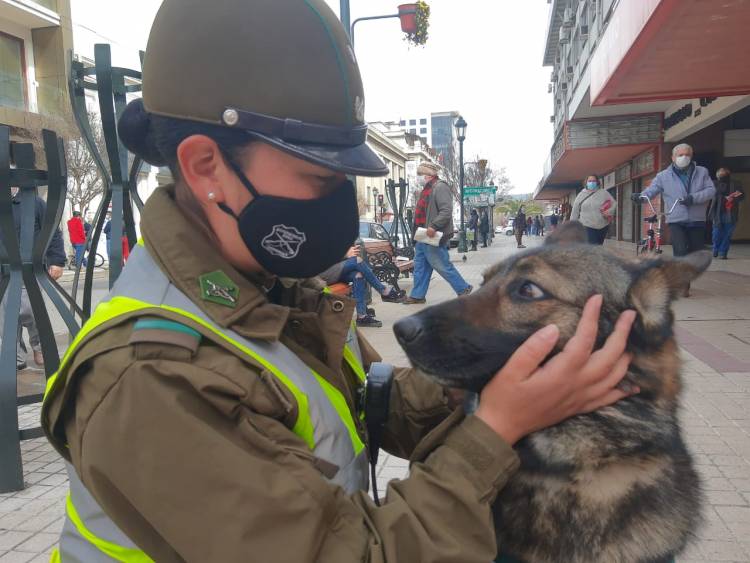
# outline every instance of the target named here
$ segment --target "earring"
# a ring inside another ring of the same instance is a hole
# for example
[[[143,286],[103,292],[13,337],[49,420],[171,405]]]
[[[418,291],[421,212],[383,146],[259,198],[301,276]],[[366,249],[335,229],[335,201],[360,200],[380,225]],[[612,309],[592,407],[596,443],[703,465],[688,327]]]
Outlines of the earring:
[[[216,194],[213,192],[209,192],[207,195],[209,201],[215,201],[216,197]]]

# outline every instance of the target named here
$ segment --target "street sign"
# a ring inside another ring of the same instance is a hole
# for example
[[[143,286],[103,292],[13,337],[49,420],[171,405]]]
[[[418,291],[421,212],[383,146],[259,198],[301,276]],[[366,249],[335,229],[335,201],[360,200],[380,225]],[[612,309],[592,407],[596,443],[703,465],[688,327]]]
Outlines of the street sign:
[[[484,206],[491,206],[495,205],[497,187],[493,186],[485,187],[480,186],[476,187],[464,187],[464,201],[469,203],[470,205],[479,207]]]
[[[464,187],[464,197],[481,196],[487,194],[495,194],[497,190],[496,186],[483,187],[482,185],[477,187]]]

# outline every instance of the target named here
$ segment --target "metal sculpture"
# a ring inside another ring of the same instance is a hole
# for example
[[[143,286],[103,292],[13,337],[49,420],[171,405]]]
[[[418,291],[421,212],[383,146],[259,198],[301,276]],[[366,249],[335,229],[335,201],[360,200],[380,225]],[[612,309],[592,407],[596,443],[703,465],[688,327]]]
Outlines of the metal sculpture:
[[[20,441],[43,436],[41,428],[19,430],[18,406],[40,403],[43,397],[39,394],[19,398],[17,394],[16,351],[22,287],[26,289],[40,336],[46,378],[58,370],[60,358],[42,290],[61,316],[72,338],[91,314],[95,260],[89,260],[86,268],[81,306],[76,299],[82,264],[77,265],[71,295],[48,276],[44,264],[44,256],[55,229],[59,225],[66,202],[67,178],[62,140],[53,132],[44,130],[42,135],[48,170],[35,169],[32,145],[14,144],[16,168],[10,169],[11,149],[9,128],[0,126],[0,232],[4,245],[0,245],[2,272],[0,279],[0,297],[6,300],[0,349],[0,493],[22,489],[24,485]],[[70,53],[68,87],[74,118],[103,178],[104,188],[100,204],[86,242],[86,250],[97,249],[110,204],[112,213],[109,282],[110,288],[122,272],[123,253],[120,241],[124,235],[130,248],[137,244],[133,205],[141,210],[144,205],[135,188],[143,162],[137,158],[130,162],[129,153],[117,137],[117,121],[127,105],[127,97],[140,91],[141,72],[112,66],[110,45],[98,44],[95,48],[94,67],[87,67]],[[103,155],[95,141],[86,103],[86,91],[97,92],[105,150]],[[35,205],[36,189],[39,185],[48,187],[47,209],[40,234],[34,238]],[[11,187],[19,187],[21,223],[20,238],[16,234],[13,217]]]
[[[70,296],[48,276],[44,261],[47,248],[59,223],[66,197],[66,171],[62,141],[53,131],[43,130],[42,137],[47,166],[47,171],[35,168],[34,150],[32,144],[16,144],[13,148],[16,167],[11,169],[11,152],[10,129],[0,125],[0,233],[3,243],[0,247],[0,262],[2,269],[0,280],[0,300],[6,300],[0,349],[0,494],[24,488],[20,441],[43,436],[41,427],[19,430],[18,407],[38,403],[42,400],[42,393],[18,398],[16,353],[22,289],[27,292],[40,337],[46,378],[50,377],[59,368],[59,356],[53,330],[42,291],[46,295],[62,317],[71,334],[76,335],[79,325],[69,307],[78,314],[82,313]],[[34,237],[35,223],[36,189],[47,185],[48,193],[47,207],[38,236]],[[20,223],[20,237],[17,236],[13,214],[13,205],[19,205]],[[18,188],[17,204],[13,203],[11,188]]]
[[[385,190],[394,213],[394,219],[389,236],[390,236],[394,247],[394,251],[397,256],[403,256],[412,259],[414,258],[414,250],[412,242],[411,233],[404,217],[404,208],[409,184],[407,180],[400,177],[398,183],[391,179],[385,180]],[[407,241],[405,245],[401,237],[399,231],[404,234],[403,239]],[[397,195],[396,188],[400,189]]]
[[[133,204],[140,211],[144,205],[137,192],[137,179],[144,162],[139,158],[135,157],[129,167],[130,154],[117,136],[117,122],[128,102],[128,95],[140,92],[142,75],[140,71],[112,66],[110,45],[98,43],[95,47],[94,67],[87,67],[81,62],[74,59],[71,51],[70,58],[69,91],[74,117],[84,139],[95,160],[104,182],[104,190],[87,243],[87,248],[97,248],[106,219],[106,215],[111,203],[111,241],[109,271],[109,283],[110,289],[120,275],[123,266],[122,237],[126,236],[129,249],[137,243]],[[104,156],[95,142],[86,101],[86,90],[97,92],[105,152]],[[82,309],[87,317],[91,314],[94,262],[89,260],[85,274]],[[73,288],[73,295],[77,294],[78,281],[81,265],[77,265]],[[144,55],[141,51],[141,64]]]

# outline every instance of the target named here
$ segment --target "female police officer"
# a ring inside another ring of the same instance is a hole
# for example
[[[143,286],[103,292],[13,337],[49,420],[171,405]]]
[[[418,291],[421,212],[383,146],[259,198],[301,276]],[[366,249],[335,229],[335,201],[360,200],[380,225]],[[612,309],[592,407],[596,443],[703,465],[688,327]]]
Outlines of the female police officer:
[[[528,432],[623,397],[615,387],[629,358],[622,356],[630,319],[626,317],[604,350],[591,355],[600,301],[590,301],[577,337],[543,371],[535,372],[558,338],[554,326],[531,338],[486,389],[476,417],[450,410],[444,390],[410,369],[396,372],[384,448],[413,462],[409,479],[390,484],[386,504],[377,508],[366,495],[367,477],[363,427],[356,400],[369,364],[380,358],[351,328],[353,302],[323,293],[309,278],[338,261],[357,235],[355,190],[344,174],[378,176],[387,170],[367,145],[362,86],[354,54],[340,24],[322,0],[164,0],[151,31],[144,68],[143,101],[132,102],[120,120],[119,133],[128,148],[152,164],[170,166],[176,185],[156,191],[141,215],[143,238],[115,287],[82,330],[49,385],[42,414],[47,436],[69,463],[71,490],[57,559],[64,561],[336,562],[490,561],[496,549],[489,506],[518,462],[510,445]]]

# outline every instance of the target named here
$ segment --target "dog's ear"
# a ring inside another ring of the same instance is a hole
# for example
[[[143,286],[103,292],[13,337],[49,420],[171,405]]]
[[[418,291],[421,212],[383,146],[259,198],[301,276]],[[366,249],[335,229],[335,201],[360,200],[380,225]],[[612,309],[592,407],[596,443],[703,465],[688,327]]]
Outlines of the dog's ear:
[[[569,221],[564,223],[553,231],[545,240],[545,245],[562,245],[583,244],[587,242],[587,234],[584,226],[579,221]]]
[[[639,313],[634,330],[644,332],[654,337],[671,329],[671,304],[688,284],[702,274],[708,267],[712,260],[710,252],[702,251],[679,258],[650,260],[639,264],[634,272],[634,279],[628,294],[628,302]]]

